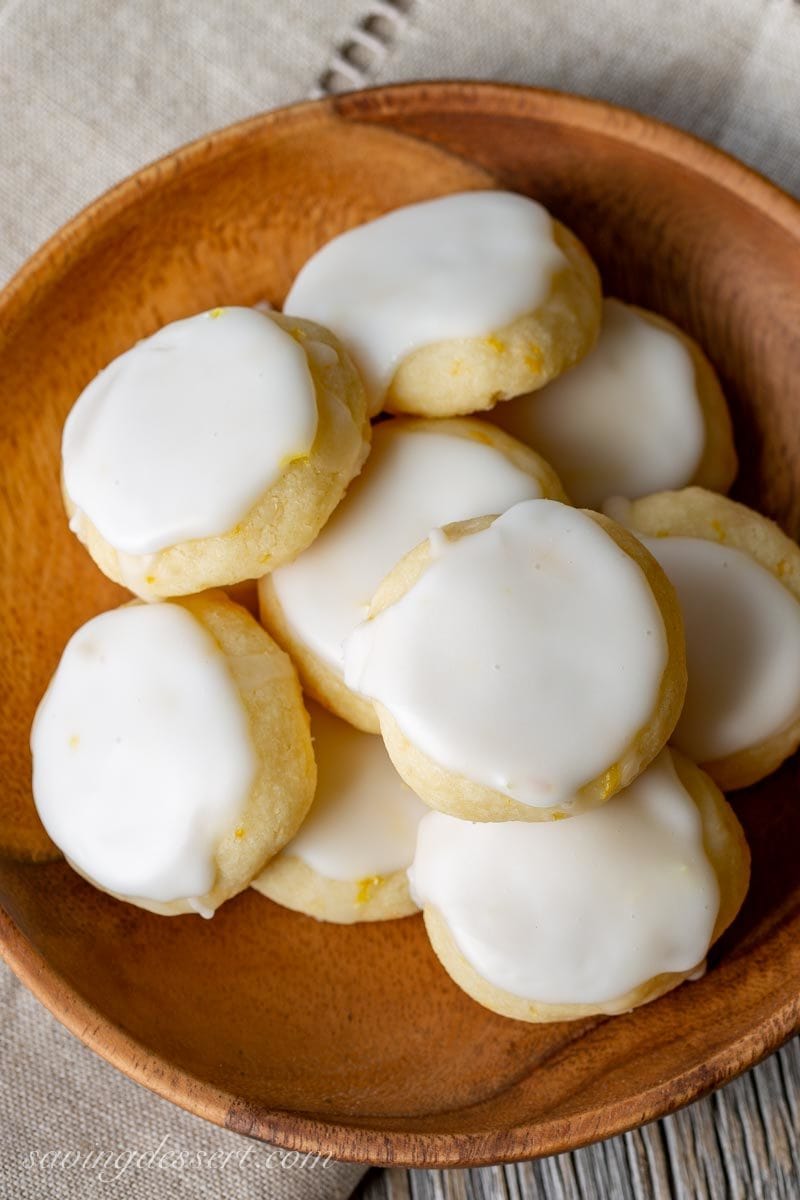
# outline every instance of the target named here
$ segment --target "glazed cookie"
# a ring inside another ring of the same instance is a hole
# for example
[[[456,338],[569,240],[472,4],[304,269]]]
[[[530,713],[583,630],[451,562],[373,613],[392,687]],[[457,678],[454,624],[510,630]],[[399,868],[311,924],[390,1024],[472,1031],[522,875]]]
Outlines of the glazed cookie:
[[[519,397],[494,409],[490,418],[544,455],[554,464],[575,504],[598,509],[609,496],[638,497],[656,491],[696,483],[717,491],[727,491],[736,475],[737,462],[729,413],[714,369],[695,341],[661,316],[609,298],[603,303],[603,326],[596,346],[578,365],[542,391]]]
[[[106,574],[144,598],[170,597],[257,577],[306,548],[324,524],[367,455],[370,433],[363,387],[347,354],[331,334],[310,322],[234,307],[217,309],[166,326],[113,361],[86,388],[69,414],[63,434],[63,492],[71,527]]]
[[[399,918],[418,911],[409,894],[406,871],[413,857],[418,823],[427,809],[394,771],[381,738],[361,732],[327,712],[323,707],[309,705],[318,775],[317,789],[313,805],[298,834],[253,882],[254,887],[275,902],[321,920],[345,924]]]
[[[387,575],[372,602],[369,618],[347,639],[345,655],[345,683],[373,699],[387,749],[401,775],[429,806],[474,821],[543,820],[571,815],[605,802],[643,770],[666,742],[679,716],[686,685],[683,633],[675,592],[655,560],[630,533],[605,517],[540,498],[517,504],[503,515],[466,521],[435,532]]]
[[[697,487],[675,492],[665,492],[629,503],[615,499],[606,509],[639,535],[675,585],[683,613],[687,645],[688,685],[685,705],[672,739],[675,745],[691,756],[726,790],[747,786],[773,772],[800,744],[800,548],[766,517],[738,503]]]
[[[450,195],[399,209],[344,233],[320,249],[302,268],[286,300],[285,311],[316,320],[331,328],[350,350],[366,382],[372,409],[439,417],[490,409],[496,402],[542,386],[581,358],[594,343],[600,323],[601,297],[598,273],[583,244],[540,205],[524,196],[502,191],[476,191]]]
[[[742,830],[730,806],[710,778],[685,758],[665,750],[632,784],[603,807],[567,821],[548,824],[473,824],[432,812],[420,824],[415,859],[409,873],[412,893],[424,910],[425,924],[435,953],[452,979],[477,1002],[502,1015],[530,1022],[560,1021],[625,1012],[652,1000],[702,971],[708,950],[737,915],[749,883],[749,854]]]
[[[148,910],[167,915],[196,912],[209,917],[221,903],[243,889],[297,831],[313,799],[316,772],[307,716],[292,663],[249,614],[218,592],[152,606],[134,602],[91,619],[72,636],[37,712],[31,734],[34,800],[46,830],[78,872],[101,889]]]
[[[365,731],[377,733],[380,727],[371,702],[346,688],[343,677],[343,642],[365,615],[368,604],[383,576],[434,527],[488,512],[500,512],[521,500],[540,496],[563,498],[559,481],[547,464],[534,453],[492,425],[478,419],[416,420],[399,418],[375,426],[372,451],[363,472],[313,545],[293,562],[264,578],[259,586],[262,620],[276,639],[292,655],[307,691],[330,709]]]

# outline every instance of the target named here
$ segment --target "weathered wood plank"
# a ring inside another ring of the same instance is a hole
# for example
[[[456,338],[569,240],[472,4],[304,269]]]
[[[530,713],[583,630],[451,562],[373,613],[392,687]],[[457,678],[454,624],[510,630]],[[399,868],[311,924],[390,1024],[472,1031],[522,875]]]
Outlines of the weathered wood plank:
[[[800,1193],[800,1040],[795,1039],[771,1058],[715,1094],[666,1119],[605,1142],[553,1158],[511,1165],[460,1171],[402,1171],[370,1172],[357,1193],[359,1200],[657,1200],[796,1200]]]

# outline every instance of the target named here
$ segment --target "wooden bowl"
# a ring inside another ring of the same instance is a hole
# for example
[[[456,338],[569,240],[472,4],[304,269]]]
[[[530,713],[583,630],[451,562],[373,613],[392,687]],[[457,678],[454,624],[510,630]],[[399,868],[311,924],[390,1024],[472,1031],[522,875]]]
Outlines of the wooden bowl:
[[[699,339],[717,365],[733,407],[743,465],[738,493],[797,534],[800,510],[800,209],[786,196],[726,156],[668,127],[604,104],[530,89],[440,82],[382,89],[263,115],[193,144],[138,174],[90,206],[35,255],[0,299],[0,393],[6,501],[2,519],[2,811],[0,815],[2,938],[9,962],[44,1004],[86,1043],[141,1083],[211,1121],[287,1146],[367,1162],[448,1167],[556,1153],[661,1116],[729,1079],[775,1048],[798,1027],[800,979],[800,812],[797,761],[734,800],[753,850],[753,886],[743,913],[715,951],[706,977],[627,1017],[536,1027],[494,1016],[461,993],[437,965],[418,917],[361,928],[325,926],[245,892],[208,923],[193,916],[161,919],[97,893],[55,857],[31,806],[28,731],[34,709],[69,634],[84,620],[125,597],[99,573],[67,530],[58,491],[60,425],[79,390],[108,360],[164,322],[216,304],[281,301],[296,271],[315,247],[342,229],[404,202],[485,183],[488,170],[505,186],[538,197],[585,240],[599,263],[608,291],[665,313]]]

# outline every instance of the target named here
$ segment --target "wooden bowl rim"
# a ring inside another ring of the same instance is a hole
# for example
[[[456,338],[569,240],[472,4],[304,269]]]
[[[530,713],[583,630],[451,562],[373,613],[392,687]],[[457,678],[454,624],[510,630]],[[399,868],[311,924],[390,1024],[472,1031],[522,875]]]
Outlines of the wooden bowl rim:
[[[666,1115],[712,1091],[774,1051],[800,1029],[800,994],[754,1025],[749,1032],[704,1061],[664,1083],[576,1116],[462,1134],[381,1128],[382,1118],[324,1120],[289,1111],[263,1108],[171,1065],[108,1019],[82,996],[47,962],[0,905],[0,954],[26,986],[73,1035],[132,1079],[183,1108],[214,1123],[291,1150],[342,1158],[342,1144],[350,1148],[344,1159],[367,1164],[437,1167],[474,1166],[556,1154],[617,1134]],[[325,113],[356,123],[362,118],[434,111],[503,115],[562,125],[637,147],[704,177],[761,212],[800,242],[800,204],[759,173],[701,139],[655,119],[604,101],[522,85],[450,80],[389,85],[291,105],[257,115],[200,138],[151,163],[108,190],[70,220],[35,252],[0,292],[0,327],[13,330],[14,310],[26,304],[40,285],[52,279],[54,261],[62,272],[79,256],[86,231],[131,206],[163,183],[165,166],[174,174],[192,170],[237,144],[276,125],[312,123]]]

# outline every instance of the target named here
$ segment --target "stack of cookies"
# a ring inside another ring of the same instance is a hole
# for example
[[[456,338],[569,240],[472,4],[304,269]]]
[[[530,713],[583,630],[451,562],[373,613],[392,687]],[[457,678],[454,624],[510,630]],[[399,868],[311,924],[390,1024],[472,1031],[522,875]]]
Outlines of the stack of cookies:
[[[695,342],[660,316],[602,296],[598,272],[581,242],[536,202],[505,191],[472,191],[413,205],[346,232],[321,248],[300,271],[279,315],[266,306],[218,308],[168,325],[111,362],[79,396],[64,426],[62,483],[69,524],[102,570],[137,598],[88,622],[71,639],[33,722],[34,798],[45,827],[76,870],[97,887],[156,913],[210,915],[250,884],[274,902],[325,922],[398,920],[421,910],[433,949],[454,981],[485,1007],[518,1020],[545,1021],[627,1011],[702,973],[709,948],[739,912],[749,881],[749,855],[742,830],[724,794],[771,773],[800,743],[800,548],[765,517],[725,497],[737,471],[730,418],[715,370]],[[257,579],[259,620],[226,592]]]

